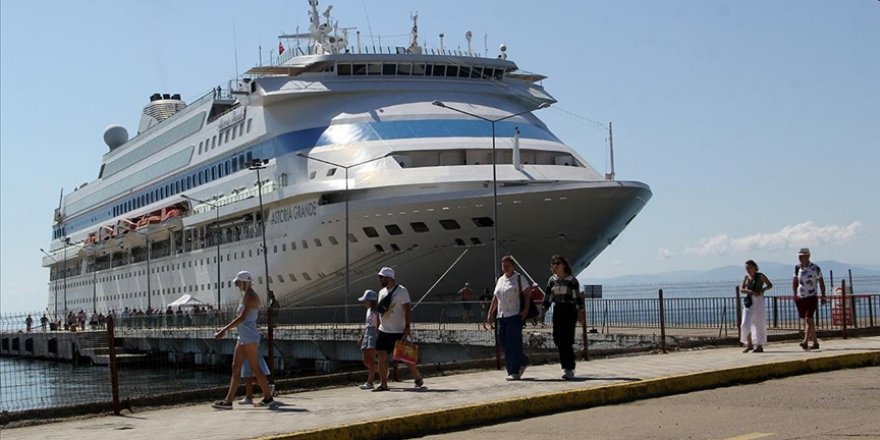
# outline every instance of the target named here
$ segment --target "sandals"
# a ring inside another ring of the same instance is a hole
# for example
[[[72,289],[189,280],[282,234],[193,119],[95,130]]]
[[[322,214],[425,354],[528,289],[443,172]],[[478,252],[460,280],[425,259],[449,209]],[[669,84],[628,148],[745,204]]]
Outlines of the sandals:
[[[229,410],[233,409],[233,405],[232,402],[228,402],[224,400],[219,400],[215,402],[214,402],[211,406],[216,409],[222,409]]]
[[[263,398],[261,401],[254,403],[254,406],[257,407],[271,406],[271,405],[275,404],[275,403],[274,399],[270,398],[269,399]]]

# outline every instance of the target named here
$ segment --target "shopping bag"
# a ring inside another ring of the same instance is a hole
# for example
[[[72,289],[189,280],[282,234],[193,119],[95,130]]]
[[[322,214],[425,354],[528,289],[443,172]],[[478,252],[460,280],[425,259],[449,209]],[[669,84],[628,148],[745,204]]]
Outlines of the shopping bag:
[[[415,344],[405,339],[402,339],[395,342],[392,358],[395,361],[413,365],[417,364],[418,360],[418,346]]]

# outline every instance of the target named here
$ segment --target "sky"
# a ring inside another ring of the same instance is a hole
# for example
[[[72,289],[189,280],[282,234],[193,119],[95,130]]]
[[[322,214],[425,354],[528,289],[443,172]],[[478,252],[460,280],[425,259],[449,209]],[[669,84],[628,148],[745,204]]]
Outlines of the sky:
[[[420,42],[437,49],[442,31],[446,48],[466,48],[465,31],[473,31],[473,49],[494,57],[500,44],[507,44],[509,57],[522,69],[549,76],[542,83],[558,103],[537,113],[556,135],[603,172],[609,171],[606,124],[612,121],[616,178],[650,184],[654,197],[626,230],[579,276],[583,279],[684,270],[706,270],[747,260],[795,263],[798,248],[810,246],[815,261],[831,259],[855,265],[880,266],[880,4],[877,0],[823,1],[815,0],[745,1],[680,0],[511,2],[507,1],[321,0],[320,12],[333,3],[333,15],[346,27],[357,26],[364,45],[406,46],[412,13],[419,13]],[[0,5],[0,315],[42,310],[48,301],[48,269],[41,267],[41,248],[49,248],[53,212],[60,193],[97,178],[101,157],[107,150],[102,137],[107,125],[120,124],[135,133],[141,111],[152,92],[177,93],[191,101],[259,62],[260,46],[264,62],[282,34],[308,30],[307,0],[121,1],[4,0]]]

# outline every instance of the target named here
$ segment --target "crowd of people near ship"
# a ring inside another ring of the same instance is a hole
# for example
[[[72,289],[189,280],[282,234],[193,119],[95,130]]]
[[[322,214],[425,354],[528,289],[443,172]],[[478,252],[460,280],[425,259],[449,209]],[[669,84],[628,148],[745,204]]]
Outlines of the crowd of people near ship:
[[[182,325],[211,324],[217,322],[222,311],[209,305],[182,306],[173,309],[170,305],[164,309],[158,309],[149,308],[145,309],[125,307],[120,313],[112,309],[106,314],[102,312],[93,312],[90,316],[82,308],[78,312],[70,311],[65,315],[56,319],[50,319],[45,312],[40,319],[40,331],[64,331],[101,330],[106,329],[108,318],[112,316],[116,325],[124,325],[136,327],[146,325],[166,325],[175,326]],[[30,313],[25,320],[26,332],[34,331],[34,321]]]

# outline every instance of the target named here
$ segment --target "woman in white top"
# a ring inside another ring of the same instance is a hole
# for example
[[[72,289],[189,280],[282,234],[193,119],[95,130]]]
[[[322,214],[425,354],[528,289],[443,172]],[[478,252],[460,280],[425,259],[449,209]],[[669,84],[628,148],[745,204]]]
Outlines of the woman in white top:
[[[501,268],[503,273],[497,281],[486,321],[487,326],[492,326],[493,318],[497,317],[497,339],[505,354],[505,363],[509,381],[520,380],[529,362],[523,351],[522,336],[522,323],[528,312],[528,308],[523,309],[522,304],[529,300],[525,287],[529,287],[529,281],[514,270],[514,259],[508,255],[501,258]]]

